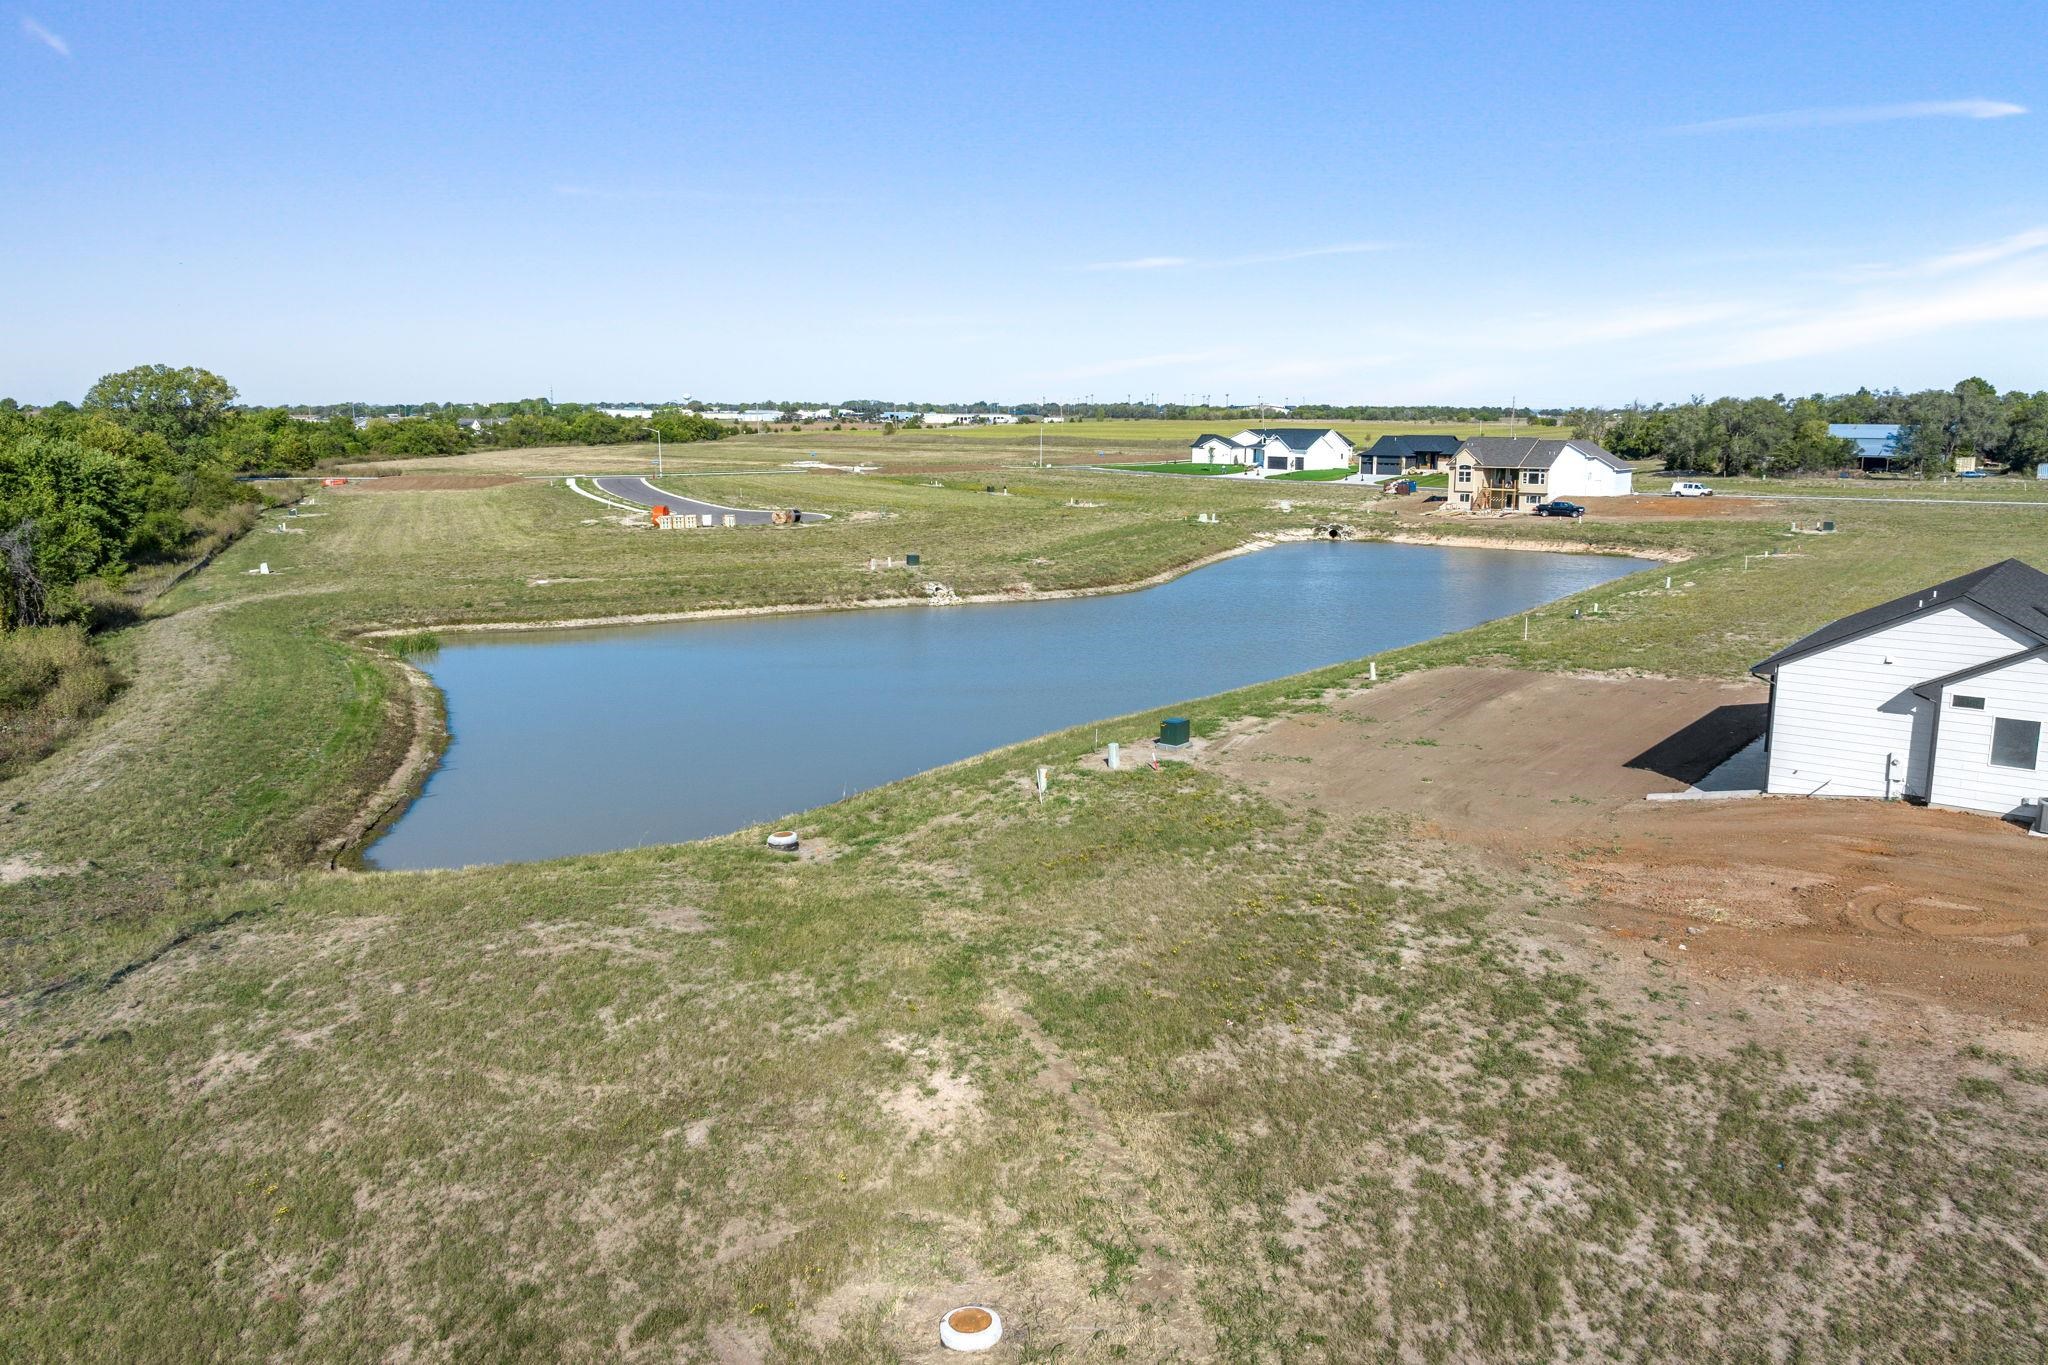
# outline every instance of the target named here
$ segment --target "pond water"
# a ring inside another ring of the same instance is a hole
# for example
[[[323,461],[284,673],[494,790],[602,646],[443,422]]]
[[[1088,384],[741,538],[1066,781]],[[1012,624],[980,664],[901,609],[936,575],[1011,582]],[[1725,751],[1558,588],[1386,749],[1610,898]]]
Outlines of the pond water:
[[[423,665],[445,693],[451,745],[421,795],[365,857],[372,867],[398,870],[526,860],[707,837],[800,811],[948,762],[1091,720],[1145,710],[1396,648],[1545,603],[1637,570],[1644,561],[1610,557],[1342,542],[1287,545],[1219,562],[1145,591],[1066,600],[938,608],[923,607],[457,637]]]

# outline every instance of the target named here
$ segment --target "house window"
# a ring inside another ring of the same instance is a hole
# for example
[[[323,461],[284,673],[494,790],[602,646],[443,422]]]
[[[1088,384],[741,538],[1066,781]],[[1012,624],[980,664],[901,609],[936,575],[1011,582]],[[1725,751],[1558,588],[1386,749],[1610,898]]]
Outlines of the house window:
[[[1994,722],[1990,764],[2000,767],[2033,770],[2037,765],[2041,726],[2040,722],[1997,717]]]
[[[1984,710],[1986,705],[1984,697],[1979,696],[1954,695],[1951,706],[1962,709]]]
[[[1539,484],[1544,482],[1544,472],[1540,470],[1532,470],[1525,471],[1524,477],[1526,482],[1532,484]]]
[[[1457,481],[1461,484],[1470,484],[1472,471],[1471,466],[1459,466],[1457,473]]]

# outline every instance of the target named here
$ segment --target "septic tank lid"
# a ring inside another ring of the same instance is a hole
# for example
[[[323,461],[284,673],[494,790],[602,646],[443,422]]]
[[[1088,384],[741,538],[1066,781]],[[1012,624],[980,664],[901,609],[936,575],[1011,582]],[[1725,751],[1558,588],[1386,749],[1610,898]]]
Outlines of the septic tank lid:
[[[1000,1341],[1003,1324],[994,1309],[979,1305],[967,1305],[953,1309],[942,1318],[940,1325],[940,1340],[947,1349],[963,1352],[977,1352],[989,1350]]]

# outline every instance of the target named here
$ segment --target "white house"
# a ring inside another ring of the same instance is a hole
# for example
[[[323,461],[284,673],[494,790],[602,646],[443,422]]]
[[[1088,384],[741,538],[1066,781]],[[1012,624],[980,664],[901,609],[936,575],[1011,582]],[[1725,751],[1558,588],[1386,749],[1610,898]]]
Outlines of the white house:
[[[2006,816],[2025,815],[2048,795],[2048,768],[2042,765],[2041,734],[2048,717],[2048,576],[2015,558],[1838,620],[1770,656],[1751,671],[1771,683],[1765,790],[1771,793],[1910,800]]]
[[[1632,467],[1591,440],[1486,437],[1464,440],[1451,461],[1450,487],[1452,504],[1476,510],[1526,511],[1543,502],[1570,498],[1623,496],[1632,493]]]
[[[1263,474],[1306,470],[1349,469],[1356,452],[1351,443],[1332,428],[1253,428],[1228,438],[1212,434],[1201,435],[1191,444],[1190,461],[1194,463],[1247,465]]]
[[[1019,420],[1016,415],[1007,413],[926,413],[921,416],[926,427],[993,425],[1015,425]]]

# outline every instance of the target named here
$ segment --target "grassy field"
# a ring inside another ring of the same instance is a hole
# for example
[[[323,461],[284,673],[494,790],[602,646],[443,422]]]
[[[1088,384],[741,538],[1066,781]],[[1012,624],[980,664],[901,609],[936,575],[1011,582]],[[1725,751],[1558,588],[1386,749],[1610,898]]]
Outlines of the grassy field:
[[[1349,468],[1337,469],[1309,470],[1290,471],[1267,476],[1276,479],[1293,482],[1325,482],[1342,480],[1355,471]]]
[[[987,495],[984,477],[731,476],[690,485],[724,502],[802,501],[836,520],[790,532],[631,531],[559,485],[319,496],[291,534],[259,530],[110,644],[131,684],[88,732],[0,790],[0,842],[39,871],[0,888],[6,975],[0,1121],[0,1357],[27,1359],[881,1360],[921,1356],[943,1308],[981,1298],[1003,1307],[1014,1360],[2027,1357],[2042,1341],[2044,1075],[1999,1055],[1931,1060],[1905,1046],[1865,1047],[1798,1000],[1709,1015],[1675,982],[1627,999],[1543,930],[1559,894],[1392,820],[1278,809],[1255,789],[1179,765],[1111,774],[1088,762],[1089,734],[1053,735],[806,815],[807,860],[778,861],[751,836],[549,863],[421,875],[326,871],[331,843],[417,737],[404,670],[358,630],[897,597],[914,585],[867,560],[911,550],[961,593],[1092,587],[1129,581],[1337,513],[1370,533],[1397,529],[1358,487],[1265,488],[1052,469]],[[1836,536],[1796,537],[1775,521],[1495,524],[1486,533],[1546,545],[1684,550],[1694,559],[1378,661],[1394,673],[1446,662],[1727,676],[1831,616],[2042,543],[2045,511],[1876,504],[1840,514]],[[1363,684],[1358,664],[1175,707],[1205,733]],[[1050,801],[1029,798],[1037,764],[1058,773]],[[1151,715],[1105,727],[1135,739]]]
[[[816,459],[843,464],[872,461],[889,473],[939,472],[1006,469],[1037,464],[1042,441],[1047,463],[1064,464],[1182,462],[1194,438],[1215,424],[1141,420],[924,430],[826,429],[781,430],[664,448],[667,468],[684,472],[782,469],[795,460]],[[542,447],[423,459],[350,462],[348,471],[540,474],[639,472],[653,467],[653,444],[605,447]],[[1337,423],[1336,428],[1362,449],[1383,434],[1432,430],[1462,436],[1486,434],[1570,434],[1564,429],[1499,424]],[[1272,426],[1327,426],[1275,419]]]
[[[1129,472],[1179,474],[1210,476],[1245,473],[1251,466],[1241,465],[1223,465],[1185,461],[1145,464],[1118,464],[1105,467]]]

